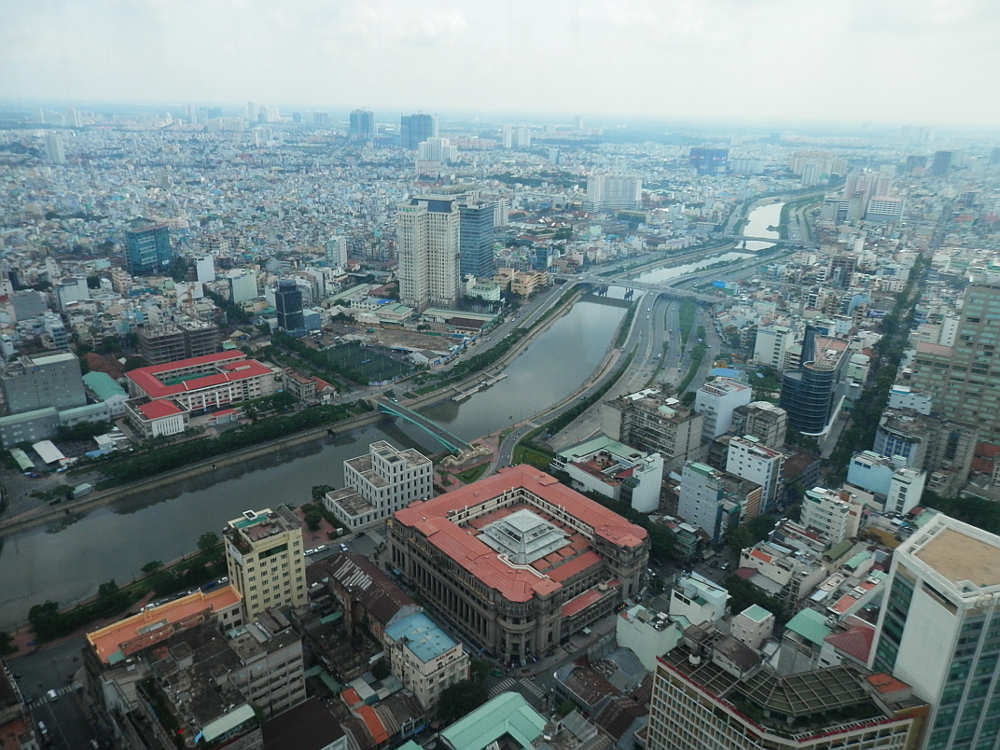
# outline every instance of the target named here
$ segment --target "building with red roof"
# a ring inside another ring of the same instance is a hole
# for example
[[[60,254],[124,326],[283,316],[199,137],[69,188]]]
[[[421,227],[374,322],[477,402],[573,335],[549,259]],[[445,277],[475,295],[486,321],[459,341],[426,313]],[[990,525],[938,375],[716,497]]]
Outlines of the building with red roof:
[[[278,390],[278,379],[274,371],[257,361],[247,359],[244,353],[234,350],[132,370],[127,373],[129,394],[133,398],[155,400],[170,399],[187,411],[199,411],[271,395]]]
[[[274,394],[278,389],[279,378],[271,368],[257,361],[247,359],[244,353],[233,350],[136,369],[126,373],[131,400],[126,403],[126,413],[131,424],[147,438],[182,433],[186,427],[190,412],[204,411]]]
[[[412,504],[394,514],[387,529],[393,564],[467,639],[505,661],[522,661],[544,653],[613,610],[616,605],[638,593],[650,549],[646,531],[562,484],[550,475],[526,465],[518,465],[445,495]]]

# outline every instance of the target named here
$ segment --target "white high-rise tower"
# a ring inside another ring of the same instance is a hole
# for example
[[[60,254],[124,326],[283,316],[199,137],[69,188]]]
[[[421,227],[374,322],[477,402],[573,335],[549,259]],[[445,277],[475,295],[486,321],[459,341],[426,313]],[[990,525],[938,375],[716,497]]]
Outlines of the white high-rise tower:
[[[421,310],[431,306],[454,307],[459,299],[460,281],[460,212],[456,198],[448,196],[418,196],[399,206],[397,217],[397,251],[400,300],[405,305]]]
[[[895,550],[871,656],[872,667],[878,671],[886,671],[911,685],[915,694],[932,706],[923,744],[924,750],[942,750],[956,748],[996,748],[1000,742],[1000,601],[1000,537],[941,514],[931,519]]]

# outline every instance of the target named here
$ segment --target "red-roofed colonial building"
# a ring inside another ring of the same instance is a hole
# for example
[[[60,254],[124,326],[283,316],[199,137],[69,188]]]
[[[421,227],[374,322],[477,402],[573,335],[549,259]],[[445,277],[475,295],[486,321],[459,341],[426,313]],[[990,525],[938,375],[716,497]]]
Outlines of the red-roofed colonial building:
[[[543,654],[613,610],[616,605],[639,592],[650,546],[645,530],[565,486],[546,473],[521,464],[450,493],[422,502],[416,502],[395,513],[387,528],[393,564],[468,639],[506,661],[520,661]]]

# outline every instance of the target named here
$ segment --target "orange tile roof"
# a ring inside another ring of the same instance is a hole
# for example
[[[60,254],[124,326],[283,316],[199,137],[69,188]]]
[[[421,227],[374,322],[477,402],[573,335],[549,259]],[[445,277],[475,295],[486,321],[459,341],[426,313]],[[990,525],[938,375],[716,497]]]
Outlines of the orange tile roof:
[[[547,596],[561,588],[561,583],[571,572],[548,577],[527,566],[514,567],[499,559],[496,551],[477,539],[474,528],[461,528],[446,517],[453,512],[484,503],[520,486],[567,511],[594,528],[594,534],[621,546],[632,547],[644,543],[646,531],[561,484],[551,476],[524,464],[504,469],[498,474],[427,501],[413,503],[393,516],[398,523],[417,529],[435,547],[486,585],[500,592],[507,600],[518,602],[530,601],[535,595]],[[588,550],[589,542],[582,534],[576,533],[571,537],[569,548],[583,553],[589,566],[601,559]]]
[[[363,702],[355,689],[349,687],[341,692],[341,696],[348,707],[352,708]]]
[[[602,558],[595,552],[589,549],[587,552],[555,568],[548,573],[549,577],[557,581],[562,582],[567,580],[574,575],[586,570],[592,566],[600,564]]]
[[[372,736],[376,745],[380,745],[389,739],[389,735],[378,716],[373,707],[366,705],[357,710],[357,714],[361,717]]]
[[[564,604],[562,608],[562,616],[565,617],[571,616],[579,612],[598,601],[601,597],[601,593],[593,588],[585,591]]]
[[[162,640],[186,625],[200,620],[200,615],[207,611],[215,612],[238,604],[241,600],[239,593],[228,584],[208,592],[199,591],[140,613],[87,634],[87,638],[102,662],[109,663],[114,654],[125,655]]]
[[[886,673],[879,673],[870,675],[865,678],[875,689],[884,694],[893,692],[909,688],[909,685]]]
[[[639,546],[647,537],[645,529],[631,523],[622,517],[560,483],[553,477],[535,468],[523,464],[506,468],[496,474],[454,491],[423,502],[414,503],[409,508],[396,512],[396,518],[402,523],[413,526],[420,517],[443,516],[452,511],[459,511],[468,506],[479,505],[508,491],[521,487],[542,498],[567,510],[570,514],[592,527],[596,535],[620,546],[633,547]]]
[[[751,556],[761,560],[766,563],[770,563],[773,559],[771,556],[756,549],[751,549]]]

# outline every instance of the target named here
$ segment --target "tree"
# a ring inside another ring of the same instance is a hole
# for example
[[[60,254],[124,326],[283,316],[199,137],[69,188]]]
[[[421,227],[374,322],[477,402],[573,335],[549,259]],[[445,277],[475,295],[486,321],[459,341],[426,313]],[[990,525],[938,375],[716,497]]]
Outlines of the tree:
[[[729,532],[727,539],[727,545],[731,552],[738,554],[745,548],[753,545],[753,543],[750,532],[745,525],[741,525]]]
[[[319,530],[323,519],[322,513],[316,507],[312,507],[304,513],[304,520],[309,530],[314,532]]]
[[[149,562],[148,562],[141,567],[141,572],[148,575],[154,572],[162,567],[162,562],[158,560],[154,560]]]
[[[0,631],[0,656],[8,656],[16,653],[19,649],[14,643],[14,639],[12,635],[5,631]]]
[[[441,693],[438,706],[438,719],[445,723],[450,723],[466,715],[486,702],[488,695],[485,684],[475,682],[471,680],[466,680],[449,686]]]
[[[390,666],[385,659],[380,659],[374,666],[372,669],[373,676],[378,680],[383,680],[391,674]]]
[[[313,502],[321,502],[324,496],[329,492],[334,491],[335,487],[325,484],[316,485],[311,488],[311,496]]]
[[[487,660],[479,658],[471,658],[470,665],[471,678],[475,683],[480,683],[484,682],[489,673],[490,666]]]
[[[561,703],[560,703],[556,710],[560,717],[565,717],[577,709],[576,705],[573,701],[565,700]]]
[[[766,539],[775,526],[776,520],[773,516],[767,515],[760,515],[751,520],[746,526],[751,538],[751,545]]]
[[[220,541],[219,536],[214,532],[206,532],[199,537],[197,545],[199,550],[205,554],[218,546]]]

